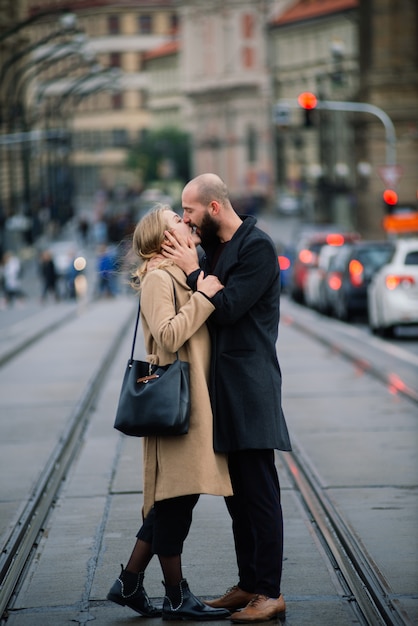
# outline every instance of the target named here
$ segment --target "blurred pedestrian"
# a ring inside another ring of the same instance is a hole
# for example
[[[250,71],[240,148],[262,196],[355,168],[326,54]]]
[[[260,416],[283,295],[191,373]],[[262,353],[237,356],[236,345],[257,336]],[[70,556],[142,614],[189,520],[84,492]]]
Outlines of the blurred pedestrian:
[[[238,582],[220,598],[206,603],[210,606],[232,610],[231,621],[243,623],[265,621],[285,614],[285,602],[281,592],[283,549],[283,523],[279,481],[275,464],[274,449],[291,450],[290,442],[281,404],[281,374],[276,351],[278,332],[280,297],[280,277],[275,247],[271,239],[257,227],[255,217],[238,215],[231,204],[225,183],[216,174],[203,174],[186,184],[182,194],[183,220],[196,229],[205,252],[200,267],[193,242],[167,232],[169,245],[163,244],[164,255],[178,264],[186,272],[188,285],[195,290],[201,269],[216,275],[225,287],[210,299],[216,309],[208,321],[212,337],[211,397],[214,420],[214,451],[228,453],[229,468],[234,495],[225,499],[231,517],[238,568]]]
[[[78,230],[81,242],[81,244],[86,245],[88,244],[89,238],[89,232],[90,226],[89,222],[87,218],[83,216],[82,215],[79,219],[78,224]]]
[[[50,250],[45,250],[41,253],[40,264],[40,272],[42,283],[41,301],[45,302],[47,298],[48,294],[50,294],[54,297],[55,301],[59,301],[58,281],[58,277],[54,262]]]
[[[114,297],[117,293],[117,265],[114,252],[106,245],[104,244],[99,247],[97,259],[98,285],[98,297]]]
[[[3,289],[5,297],[5,301],[7,305],[13,305],[14,303],[21,304],[25,297],[21,284],[22,270],[21,262],[17,255],[10,251],[6,251],[3,257]]]
[[[188,434],[176,437],[144,437],[143,442],[144,466],[144,522],[137,535],[137,540],[126,567],[112,586],[106,598],[121,605],[126,605],[141,614],[150,617],[161,615],[161,611],[152,605],[143,587],[144,572],[153,555],[157,555],[164,575],[165,595],[162,611],[162,620],[187,620],[196,621],[221,619],[230,615],[227,610],[209,607],[194,596],[182,574],[181,554],[192,520],[192,513],[201,493],[226,496],[232,493],[225,454],[214,453],[212,436],[213,424],[207,383],[209,373],[210,351],[210,338],[205,322],[214,309],[209,298],[223,287],[214,276],[199,276],[197,281],[198,291],[194,292],[188,287],[182,270],[161,256],[161,246],[166,228],[189,235],[191,230],[176,213],[165,206],[160,206],[141,219],[134,232],[133,248],[142,261],[137,277],[141,291],[141,319],[148,360],[163,365],[173,362],[177,357],[190,363],[191,414]]]

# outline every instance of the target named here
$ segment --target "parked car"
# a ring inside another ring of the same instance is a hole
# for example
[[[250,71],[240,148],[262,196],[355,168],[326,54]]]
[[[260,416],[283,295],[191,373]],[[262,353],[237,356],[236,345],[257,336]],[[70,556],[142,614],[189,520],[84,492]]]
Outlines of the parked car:
[[[279,192],[277,196],[277,206],[278,212],[284,215],[295,215],[300,213],[302,207],[301,200],[298,196],[285,193]]]
[[[278,244],[277,248],[278,254],[278,259],[280,270],[280,274],[281,288],[282,292],[288,292],[289,290],[293,261],[294,263],[295,251],[292,246]]]
[[[386,336],[391,336],[395,327],[403,325],[413,325],[418,324],[418,238],[411,239],[400,239],[395,242],[392,257],[374,276],[368,288],[368,308],[369,324],[372,332]]]
[[[341,232],[339,229],[334,231],[330,230],[326,232],[312,232],[302,237],[296,247],[296,253],[292,269],[290,291],[291,296],[295,301],[304,303],[304,288],[309,268],[317,266],[319,252],[324,245],[339,247],[348,242],[356,241],[360,239],[360,235],[357,233]]]
[[[393,253],[393,242],[387,241],[362,241],[344,245],[335,256],[330,264],[326,279],[327,285],[326,296],[330,314],[342,320],[348,321],[355,316],[367,316],[367,288],[373,276],[391,257]]]
[[[326,276],[333,258],[337,253],[340,247],[329,245],[324,245],[319,252],[317,264],[308,268],[304,289],[304,298],[306,305],[324,314],[328,313],[328,307],[326,295]]]

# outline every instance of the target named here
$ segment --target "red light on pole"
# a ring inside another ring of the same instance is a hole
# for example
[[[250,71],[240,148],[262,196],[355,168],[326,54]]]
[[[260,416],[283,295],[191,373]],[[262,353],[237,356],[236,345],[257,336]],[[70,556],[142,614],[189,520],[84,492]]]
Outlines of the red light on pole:
[[[386,189],[383,193],[383,199],[387,205],[392,206],[396,205],[398,201],[398,195],[395,190],[390,189]]]
[[[318,101],[317,98],[314,93],[308,92],[304,92],[299,95],[297,100],[299,105],[306,110],[310,110],[314,109],[317,105]]]

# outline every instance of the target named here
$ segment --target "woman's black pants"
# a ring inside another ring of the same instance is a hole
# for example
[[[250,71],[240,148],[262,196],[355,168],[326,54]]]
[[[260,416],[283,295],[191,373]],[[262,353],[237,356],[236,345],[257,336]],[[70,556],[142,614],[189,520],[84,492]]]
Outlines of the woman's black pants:
[[[173,556],[181,554],[183,550],[183,545],[191,526],[193,509],[198,501],[199,495],[193,495],[181,496],[156,502],[144,521],[142,526],[137,534],[137,538],[151,544],[153,553],[162,556]]]
[[[274,450],[242,450],[229,453],[229,468],[234,495],[225,499],[231,517],[239,575],[239,587],[246,591],[277,598],[280,594],[283,552],[283,523],[279,481],[274,460]]]

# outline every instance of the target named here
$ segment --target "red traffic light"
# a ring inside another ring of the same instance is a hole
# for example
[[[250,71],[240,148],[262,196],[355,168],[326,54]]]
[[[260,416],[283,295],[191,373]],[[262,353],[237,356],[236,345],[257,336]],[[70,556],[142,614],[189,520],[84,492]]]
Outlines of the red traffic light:
[[[298,97],[298,104],[303,108],[307,110],[311,110],[315,108],[316,107],[318,102],[317,98],[314,93],[308,92],[302,92]]]
[[[383,193],[383,199],[386,203],[387,204],[393,206],[397,204],[398,200],[398,195],[395,190],[390,189],[386,189]]]

